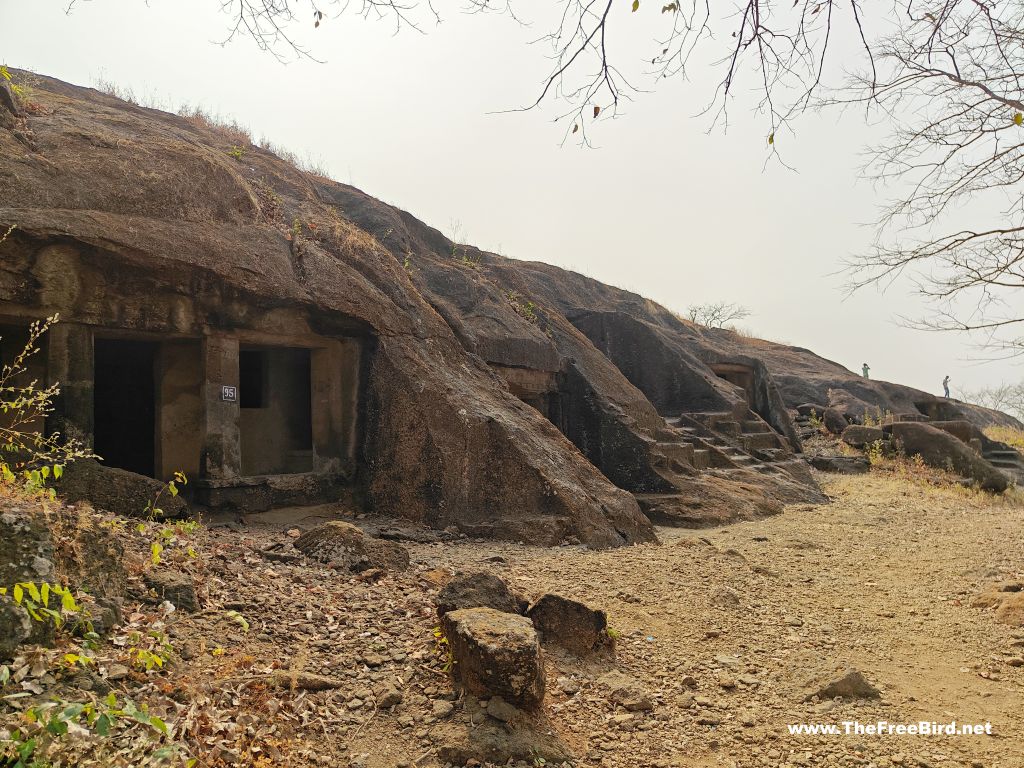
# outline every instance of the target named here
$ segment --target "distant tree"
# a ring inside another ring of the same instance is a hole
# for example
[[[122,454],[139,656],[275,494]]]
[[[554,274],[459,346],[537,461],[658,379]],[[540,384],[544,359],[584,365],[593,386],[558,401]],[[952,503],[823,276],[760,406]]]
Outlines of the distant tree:
[[[963,390],[958,393],[964,401],[976,404],[988,408],[1008,413],[1024,421],[1024,383],[1009,384],[1001,383],[1000,385],[974,390]]]
[[[738,304],[722,302],[690,306],[687,312],[689,319],[696,324],[714,328],[734,328],[736,322],[749,317],[752,313],[746,308]]]
[[[617,115],[624,102],[670,76],[694,79],[702,67],[712,70],[714,97],[696,110],[725,126],[732,98],[743,91],[755,93],[755,116],[764,122],[766,149],[772,157],[792,137],[791,121],[806,110],[825,107],[860,108],[866,121],[880,122],[892,128],[887,140],[869,150],[866,175],[898,192],[881,214],[874,248],[849,260],[850,289],[884,285],[907,273],[935,312],[911,323],[927,329],[969,331],[998,354],[1024,354],[1024,302],[1019,291],[1024,285],[1024,7],[1022,0],[744,0],[722,5],[702,0],[565,0],[529,6],[533,19],[525,19],[516,0],[282,0],[218,0],[231,21],[228,40],[244,34],[275,55],[310,55],[292,37],[296,24],[323,25],[326,10],[388,20],[397,27],[424,28],[441,20],[441,12],[498,13],[539,28],[538,38],[549,46],[551,68],[526,110],[551,100],[566,105],[560,117],[567,135],[588,144],[588,130],[597,120]],[[641,62],[623,62],[618,40],[638,34],[650,39],[649,55]],[[834,61],[837,39],[845,59]]]

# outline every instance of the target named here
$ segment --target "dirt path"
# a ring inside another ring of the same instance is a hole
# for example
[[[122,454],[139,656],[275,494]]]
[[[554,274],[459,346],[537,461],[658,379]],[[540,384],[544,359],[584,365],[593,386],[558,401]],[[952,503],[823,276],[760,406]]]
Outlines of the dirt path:
[[[246,606],[255,626],[245,652],[262,639],[265,653],[294,668],[296,655],[310,671],[350,675],[353,688],[312,696],[318,725],[308,729],[293,753],[323,764],[392,768],[403,765],[434,765],[432,729],[440,719],[463,716],[444,677],[431,670],[432,579],[438,569],[491,568],[533,598],[550,590],[607,610],[611,627],[619,633],[616,663],[655,696],[654,710],[630,715],[615,707],[593,681],[608,667],[548,653],[548,719],[585,766],[975,766],[1017,768],[1024,765],[1024,669],[1006,662],[1024,654],[1024,629],[997,624],[990,613],[968,604],[989,582],[1024,577],[1024,507],[876,473],[854,478],[823,477],[832,504],[794,506],[773,518],[708,531],[661,530],[662,544],[602,552],[474,542],[412,546],[413,569],[370,585],[296,566],[269,566],[252,557],[225,569],[222,581],[263,568],[276,576],[269,591],[261,579],[240,580],[227,591]],[[991,722],[992,736],[790,735],[786,726],[798,723]],[[806,701],[809,679],[838,665],[852,665],[883,692],[881,700],[852,703]],[[404,702],[391,712],[373,710],[368,693],[389,681],[404,688]]]

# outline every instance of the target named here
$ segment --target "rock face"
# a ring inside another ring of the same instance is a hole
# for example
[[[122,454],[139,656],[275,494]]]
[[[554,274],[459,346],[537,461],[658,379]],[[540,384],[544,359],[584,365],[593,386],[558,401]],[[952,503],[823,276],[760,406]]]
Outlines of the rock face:
[[[310,530],[300,536],[294,543],[295,549],[320,562],[333,564],[337,567],[357,572],[365,571],[371,568],[380,568],[396,572],[405,570],[409,564],[408,550],[396,542],[369,537],[355,525],[341,521],[331,521]]]
[[[449,612],[462,609],[484,607],[507,613],[523,613],[526,607],[523,601],[511,592],[507,584],[496,575],[485,571],[473,571],[458,574],[442,588],[435,600],[438,616],[442,618]]]
[[[162,479],[184,470],[199,503],[243,508],[349,497],[375,512],[465,534],[544,544],[576,541],[596,548],[655,540],[654,528],[643,509],[688,526],[723,522],[733,514],[767,514],[792,501],[821,502],[821,492],[796,455],[802,448],[786,407],[817,401],[858,417],[861,404],[943,410],[917,392],[871,381],[858,389],[850,372],[801,350],[695,326],[641,297],[547,265],[513,260],[451,242],[430,226],[353,188],[303,172],[257,145],[242,147],[244,159],[224,149],[238,141],[213,125],[130,105],[104,94],[19,70],[12,76],[31,87],[37,108],[23,118],[34,144],[31,151],[7,123],[0,124],[0,176],[8,182],[0,213],[0,227],[17,226],[1,247],[0,293],[9,316],[34,317],[59,311],[63,320],[50,334],[45,375],[61,382],[63,393],[48,427],[87,438],[131,435],[130,424],[116,423],[127,401],[156,410],[156,449],[123,451],[122,440],[108,440],[108,463]],[[154,393],[121,386],[125,361],[155,376]],[[139,511],[141,497],[118,484],[114,498],[93,497],[116,511]],[[84,492],[68,477],[68,497],[102,493],[104,481],[83,478]],[[126,141],[137,148],[128,163],[120,149]],[[830,403],[827,382],[845,397]],[[952,405],[942,418],[960,418]]]
[[[531,621],[524,617],[487,608],[470,608],[447,612],[443,619],[444,632],[454,659],[452,673],[459,686],[468,693],[482,697],[500,696],[507,702],[518,708],[529,711],[538,709],[542,701],[545,685],[543,660],[537,634]]]
[[[60,584],[89,594],[87,607],[93,613],[96,632],[108,631],[119,615],[119,603],[127,590],[127,576],[123,566],[123,550],[108,529],[99,526],[94,519],[81,517],[73,510],[58,505],[47,512],[32,502],[6,499],[0,509],[0,585],[10,590],[16,583]],[[48,644],[54,639],[52,623],[32,620],[24,609],[14,603],[9,592],[0,598],[0,659],[8,659],[19,645],[26,642]]]
[[[899,441],[906,456],[920,455],[924,462],[930,466],[955,472],[973,481],[984,490],[995,492],[1003,492],[1009,485],[1007,477],[965,444],[951,434],[924,423],[906,422],[899,422],[892,425],[892,439]]]
[[[32,515],[27,509],[12,507],[0,513],[0,584],[10,590],[14,584],[21,582],[37,583],[54,580],[56,567],[53,542],[49,529],[40,515]],[[33,621],[24,608],[16,604],[8,590],[8,595],[0,596],[0,659],[9,659],[17,647],[24,642],[47,644],[53,640],[52,626],[48,623]]]
[[[577,656],[584,657],[599,649],[606,647],[608,643],[607,628],[607,617],[604,611],[596,610],[580,602],[552,594],[546,594],[530,607],[527,613],[539,633],[542,642],[559,646]]]

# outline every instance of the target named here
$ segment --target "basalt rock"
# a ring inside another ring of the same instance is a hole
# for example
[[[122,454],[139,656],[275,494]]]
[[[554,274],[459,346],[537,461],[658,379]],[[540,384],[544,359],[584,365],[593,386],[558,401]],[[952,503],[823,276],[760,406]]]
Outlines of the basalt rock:
[[[521,598],[514,594],[505,582],[495,574],[485,571],[472,571],[457,574],[442,588],[435,600],[438,616],[442,618],[449,612],[462,609],[484,607],[507,613],[524,613],[527,603]]]
[[[847,428],[850,425],[842,411],[834,407],[830,407],[825,409],[822,415],[822,420],[826,429],[831,433],[838,436],[842,434]]]
[[[395,572],[405,571],[409,564],[409,553],[403,546],[392,541],[372,538],[354,525],[341,521],[331,521],[305,532],[294,543],[295,549],[313,559],[342,569],[359,572],[374,568],[379,568]]]
[[[66,467],[63,476],[56,485],[59,495],[69,503],[88,501],[96,508],[127,517],[142,517],[151,515],[151,506],[155,500],[161,512],[157,517],[166,518],[180,518],[188,515],[190,508],[182,496],[173,496],[166,491],[164,483],[142,475],[113,467],[107,467],[94,460],[78,460]]]
[[[50,346],[47,374],[61,379],[62,393],[52,428],[88,438],[95,432],[93,341],[106,338],[161,339],[161,378],[159,404],[176,403],[157,420],[162,462],[180,459],[199,501],[274,503],[274,487],[329,496],[351,499],[369,511],[460,534],[552,545],[574,540],[593,548],[654,542],[656,531],[637,500],[653,493],[664,513],[676,508],[664,496],[700,497],[700,483],[714,476],[715,522],[727,519],[730,508],[750,510],[751,486],[773,509],[792,500],[822,501],[813,476],[785,470],[801,447],[787,408],[806,402],[825,403],[854,418],[870,406],[954,415],[965,407],[928,400],[905,388],[866,381],[810,352],[691,324],[648,299],[548,265],[506,258],[452,242],[418,219],[346,185],[304,173],[264,148],[244,146],[244,161],[225,151],[224,131],[28,72],[12,71],[16,80],[31,82],[36,109],[24,117],[42,162],[25,163],[26,146],[10,127],[0,126],[0,176],[6,180],[0,227],[18,226],[1,246],[0,291],[13,316],[36,317],[59,311],[64,344]],[[256,336],[273,347],[308,347],[318,418],[289,441],[245,440],[246,429],[268,414],[239,414],[240,344]],[[148,499],[125,489],[97,504],[138,515]],[[698,445],[680,419],[686,414],[718,419]],[[246,467],[260,453],[281,448],[282,462]],[[98,477],[83,493],[104,493]],[[193,367],[174,365],[189,354]],[[126,160],[125,141],[137,149]]]
[[[885,434],[881,428],[858,425],[850,425],[843,430],[841,437],[842,441],[852,447],[861,448],[865,446],[885,439]]]
[[[954,472],[968,478],[984,490],[1000,493],[1008,487],[1009,481],[1007,477],[954,435],[924,423],[908,422],[898,422],[892,425],[892,438],[899,442],[906,456],[919,455],[927,465]]]
[[[15,604],[10,591],[15,584],[31,583],[38,588],[44,583],[63,585],[87,594],[83,602],[94,618],[94,629],[101,634],[107,631],[120,620],[120,602],[127,592],[127,576],[123,564],[123,549],[114,536],[95,517],[58,504],[45,509],[33,501],[7,498],[0,509],[0,586],[8,588],[8,593],[0,597],[0,659],[9,658],[20,643],[52,644],[55,629],[50,622],[32,620],[24,607]],[[50,607],[54,607],[55,598],[50,597]]]
[[[861,456],[821,455],[809,456],[807,460],[811,466],[820,471],[841,474],[864,474],[870,470],[870,464],[868,460]]]
[[[553,594],[546,594],[530,607],[527,613],[540,635],[542,643],[558,646],[581,658],[610,645],[607,633],[607,617],[604,611],[597,610],[577,601]]]
[[[541,704],[545,687],[543,658],[537,634],[531,621],[525,617],[488,608],[468,608],[445,613],[443,620],[444,633],[453,657],[452,673],[459,687],[467,693],[484,698],[499,696],[515,707],[528,711],[537,710]]]

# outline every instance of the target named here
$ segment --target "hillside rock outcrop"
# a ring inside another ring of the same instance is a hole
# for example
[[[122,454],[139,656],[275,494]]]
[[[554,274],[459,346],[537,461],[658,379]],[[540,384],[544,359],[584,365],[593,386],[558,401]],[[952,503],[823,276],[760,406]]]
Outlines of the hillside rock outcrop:
[[[49,429],[138,450],[113,450],[106,463],[161,480],[185,470],[195,504],[252,510],[278,503],[348,500],[369,511],[463,534],[543,544],[576,543],[605,548],[655,540],[651,516],[663,523],[698,526],[775,512],[788,502],[825,500],[800,456],[801,444],[788,409],[804,402],[822,402],[855,421],[865,406],[980,421],[985,414],[896,386],[856,380],[850,372],[802,350],[695,326],[647,299],[552,266],[510,259],[452,242],[413,216],[351,187],[300,170],[264,148],[248,144],[214,124],[150,109],[40,75],[12,70],[15,80],[31,87],[34,109],[0,126],[0,175],[9,183],[0,206],[0,228],[16,227],[0,248],[0,310],[13,319],[62,314],[46,354],[47,374],[63,386]],[[154,436],[123,415],[133,410],[153,413]],[[133,362],[137,377],[104,368]]]

